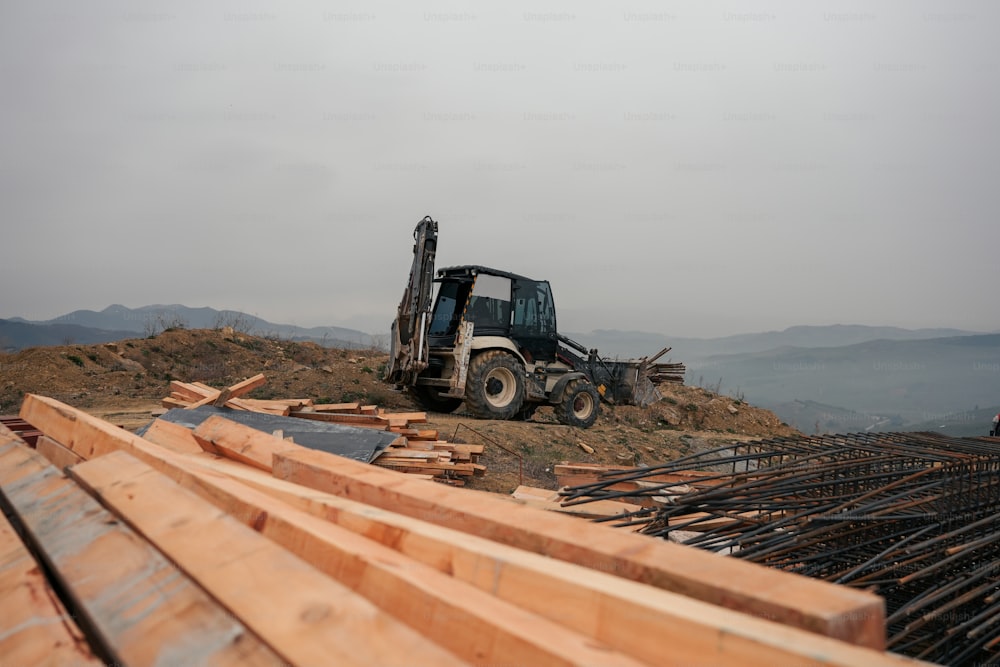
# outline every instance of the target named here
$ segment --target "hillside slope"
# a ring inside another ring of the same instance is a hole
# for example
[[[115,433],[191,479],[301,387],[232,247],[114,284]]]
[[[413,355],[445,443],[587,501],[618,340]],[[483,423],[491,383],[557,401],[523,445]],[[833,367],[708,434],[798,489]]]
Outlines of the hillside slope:
[[[106,344],[32,348],[0,356],[0,413],[16,413],[25,393],[40,393],[90,411],[127,428],[135,428],[150,420],[150,411],[159,407],[159,399],[168,394],[170,380],[199,381],[222,388],[262,371],[268,382],[249,395],[255,398],[310,398],[320,403],[357,401],[399,410],[420,410],[407,394],[395,391],[379,379],[388,357],[379,351],[331,349],[315,344],[251,336],[227,330],[172,329],[150,338],[134,338]],[[478,488],[510,492],[520,481],[518,470],[523,468],[525,483],[554,488],[553,465],[564,460],[596,462],[626,467],[654,463],[733,441],[795,432],[772,413],[697,387],[663,386],[664,400],[648,408],[605,406],[595,427],[583,431],[558,424],[551,408],[540,408],[531,422],[505,422],[473,419],[461,410],[451,415],[429,414],[430,426],[439,429],[443,437],[487,444],[485,462],[490,472],[475,483]]]

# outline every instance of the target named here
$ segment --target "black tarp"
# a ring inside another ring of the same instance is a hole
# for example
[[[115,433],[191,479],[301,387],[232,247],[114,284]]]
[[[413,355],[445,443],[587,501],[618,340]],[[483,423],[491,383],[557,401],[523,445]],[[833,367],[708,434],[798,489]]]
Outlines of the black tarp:
[[[375,459],[398,435],[390,432],[293,417],[287,417],[206,405],[192,409],[171,409],[159,418],[193,429],[210,416],[217,415],[270,434],[280,430],[283,438],[291,437],[294,443],[312,449],[335,454],[366,463]],[[148,424],[137,432],[141,437],[148,428]]]

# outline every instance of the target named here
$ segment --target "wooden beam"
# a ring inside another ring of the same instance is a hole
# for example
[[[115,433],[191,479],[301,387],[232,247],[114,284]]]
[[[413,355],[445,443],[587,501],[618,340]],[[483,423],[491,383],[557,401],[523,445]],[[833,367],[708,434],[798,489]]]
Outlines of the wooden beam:
[[[227,405],[234,408],[246,410],[250,408],[238,400],[239,397],[266,383],[266,377],[261,373],[223,389],[215,389],[199,383],[186,384],[178,383],[177,387],[184,386],[185,390],[193,393],[200,394],[201,398],[192,401],[188,408],[195,408],[210,404],[219,407]]]
[[[382,430],[388,430],[390,421],[376,415],[371,415],[347,413],[317,412],[298,410],[294,410],[289,413],[289,416],[325,422],[347,424],[357,426],[375,428]]]
[[[68,466],[78,463],[85,460],[70,449],[46,435],[42,435],[37,440],[35,446],[36,450],[46,458],[52,465],[61,470]]]
[[[198,401],[202,399],[207,395],[205,391],[193,385],[176,380],[171,380],[170,387],[172,393],[180,394],[177,398],[185,398],[189,403]]]
[[[884,606],[877,596],[714,555],[670,543],[513,504],[509,502],[416,479],[391,471],[308,450],[291,455],[279,453],[276,473],[307,486],[508,544],[677,592],[713,603],[874,648],[884,647]],[[85,457],[123,448],[148,461],[171,455],[165,450],[50,398],[28,395],[22,404],[22,416]],[[249,428],[261,438],[273,437]],[[204,459],[199,464],[225,463]]]
[[[302,449],[302,447],[276,437],[258,438],[252,434],[262,432],[249,428],[235,437],[220,437],[219,433],[231,433],[228,426],[234,422],[213,414],[195,428],[193,434],[201,441],[211,443],[216,453],[248,465],[270,472],[272,468],[272,461],[274,454],[291,449]]]
[[[321,404],[316,404],[312,406],[312,409],[317,412],[330,412],[353,413],[360,413],[360,403],[355,402],[351,403]]]
[[[47,580],[40,567],[5,516],[0,511],[0,655],[6,665],[44,665],[54,667],[70,664],[97,667],[104,662],[95,657],[84,635]],[[6,427],[0,424],[0,448],[24,443]]]
[[[193,454],[202,452],[205,448],[194,435],[191,429],[179,424],[161,419],[155,419],[149,426],[143,435],[145,439],[176,452]]]
[[[559,492],[522,485],[512,493],[511,497],[528,505],[549,511],[560,512],[576,517],[593,519],[620,516],[625,513],[641,510],[641,506],[603,500],[591,502],[581,505],[565,507],[561,506]]]
[[[0,655],[4,664],[60,667],[64,665],[82,665],[86,667],[100,667],[104,662],[94,656],[82,632],[50,586],[39,566],[2,513],[0,511]]]
[[[313,450],[298,450],[275,454],[273,468],[275,477],[419,518],[424,516],[437,523],[500,542],[652,585],[717,604],[879,650],[885,647],[884,602],[879,596],[737,560],[723,558],[687,547],[619,530],[453,488],[410,481],[398,473]]]
[[[292,664],[339,665],[450,665],[459,663],[452,655],[295,556],[136,459],[117,453],[88,461],[69,470],[73,477],[165,554]],[[250,521],[262,524],[269,518],[256,514]]]
[[[479,664],[624,665],[636,663],[551,620],[545,619],[460,581],[384,545],[305,512],[223,475],[206,471],[175,470],[169,476],[176,478],[185,486],[367,598],[429,638],[464,659]],[[126,476],[143,464],[121,452],[105,458]]]
[[[222,390],[216,399],[213,404],[217,407],[222,407],[228,400],[240,397],[261,386],[267,382],[264,374],[258,374],[250,378],[244,380]]]
[[[191,465],[177,461],[161,461],[154,465],[172,478],[247,522],[267,508],[263,531],[278,530],[269,523],[274,514],[265,503],[247,506],[257,500],[240,488],[245,484],[302,510],[381,543],[438,570],[635,657],[654,664],[668,662],[695,666],[744,665],[863,665],[914,665],[912,661],[750,616],[600,572],[595,571],[336,496],[302,488],[232,462],[203,460]],[[284,536],[291,544],[300,539]]]
[[[124,664],[152,664],[170,662],[178,664],[259,665],[279,665],[282,661],[146,542],[118,522],[92,498],[35,451],[20,443],[0,444],[0,493],[33,545],[71,600],[71,611],[84,620],[103,657]]]

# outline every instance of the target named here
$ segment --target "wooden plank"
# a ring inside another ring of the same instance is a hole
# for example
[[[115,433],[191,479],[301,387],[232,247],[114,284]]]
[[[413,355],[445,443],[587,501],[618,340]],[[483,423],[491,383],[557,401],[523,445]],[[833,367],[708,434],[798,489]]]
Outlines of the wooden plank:
[[[102,657],[124,664],[151,664],[280,665],[281,660],[146,542],[119,523],[91,497],[36,452],[20,442],[0,445],[0,492],[34,547],[72,600],[71,611],[85,620]]]
[[[168,409],[180,408],[183,409],[187,408],[191,404],[187,401],[178,399],[171,397],[165,397],[161,399],[161,406]]]
[[[219,473],[176,471],[183,485],[367,598],[429,638],[464,659],[478,664],[625,665],[636,663],[560,625],[517,607],[388,547],[294,507]],[[103,460],[126,476],[135,476],[145,465],[123,453],[114,453]]]
[[[155,419],[148,427],[143,437],[148,440],[173,451],[180,453],[201,453],[205,448],[194,435],[192,431],[183,425],[167,421],[163,419]]]
[[[84,636],[49,584],[41,570],[4,515],[0,511],[0,660],[3,664],[60,667],[64,665],[82,665],[86,667],[100,667],[104,662],[95,657]]]
[[[213,404],[217,407],[221,407],[226,404],[228,400],[240,397],[261,386],[267,382],[264,374],[257,374],[222,390],[216,399]]]
[[[144,464],[118,452],[73,467],[70,473],[124,520],[147,538],[292,664],[325,665],[448,665],[459,662],[449,653],[271,541]],[[268,517],[258,514],[250,519],[255,524],[266,524]]]
[[[292,410],[289,416],[325,422],[347,424],[357,426],[377,428],[381,430],[387,430],[389,427],[389,422],[378,415],[373,415],[338,413],[313,412],[298,410]]]
[[[379,416],[389,419],[400,420],[411,423],[427,423],[427,417],[426,412],[381,412]]]
[[[76,622],[50,585],[38,564],[4,514],[0,511],[0,663],[14,665],[42,665],[54,667],[70,664],[96,667],[104,663],[96,657]],[[6,424],[0,422],[0,447],[27,446]],[[10,419],[6,423],[17,424]]]
[[[53,439],[45,435],[41,435],[37,440],[35,446],[36,450],[41,454],[53,465],[60,470],[66,467],[83,461],[82,457]]]
[[[258,374],[233,385],[222,389],[215,389],[201,383],[193,383],[187,387],[191,390],[201,394],[203,397],[191,403],[189,408],[195,408],[210,404],[219,407],[225,405],[239,409],[246,410],[250,408],[235,399],[266,383],[266,377],[262,374]]]
[[[219,433],[229,433],[229,425],[234,423],[218,415],[212,415],[196,427],[193,432],[194,436],[204,442],[211,443],[215,453],[268,472],[272,470],[272,461],[275,454],[293,449],[301,449],[301,447],[282,439],[269,436],[264,439],[252,437],[249,431],[260,432],[249,428],[236,437],[220,437]]]
[[[233,494],[246,502],[251,498],[237,487],[220,483],[220,475],[240,481],[300,509],[390,547],[406,555],[472,585],[653,664],[720,665],[844,665],[913,665],[912,661],[746,615],[655,588],[546,557],[351,500],[302,488],[228,461],[198,461],[196,467],[161,460],[156,467],[220,506]],[[250,507],[226,504],[236,516],[257,517],[265,506]]]
[[[170,389],[173,395],[174,391],[190,402],[194,402],[203,399],[207,395],[205,391],[193,385],[176,380],[172,380],[170,384]]]
[[[313,410],[317,412],[332,412],[355,413],[360,413],[360,403],[354,402],[352,403],[318,404],[312,406]]]
[[[382,451],[375,461],[384,458],[398,458],[421,459],[436,461],[442,458],[442,454],[438,452],[404,448],[395,448],[391,447]],[[446,461],[448,455],[444,455]]]
[[[511,495],[514,499],[522,501],[531,506],[551,511],[560,512],[573,516],[590,519],[615,517],[627,512],[639,511],[642,506],[608,501],[596,501],[582,505],[565,507],[561,505],[559,493],[555,491],[524,485],[520,485]]]
[[[884,606],[877,596],[706,553],[694,549],[493,499],[482,495],[410,478],[404,474],[309,450],[277,455],[276,474],[304,485],[450,527],[628,579],[640,581],[706,601],[867,646],[884,647]],[[152,460],[171,453],[53,399],[29,394],[22,403],[21,416],[87,458],[97,453],[125,449]]]
[[[301,450],[275,454],[273,469],[276,477],[416,517],[431,517],[435,522],[496,541],[607,572],[751,614],[755,614],[860,645],[881,649],[885,648],[884,603],[878,596],[733,559],[726,559],[691,548],[524,506],[516,505],[461,490],[412,482],[394,472],[311,450]]]
[[[466,463],[439,462],[415,460],[401,460],[395,461],[391,459],[377,459],[372,463],[377,466],[388,467],[403,466],[409,469],[420,472],[434,471],[453,472],[456,474],[470,476],[476,474],[477,471],[476,464]]]
[[[305,404],[302,402],[296,402],[293,404],[284,401],[241,398],[241,402],[255,411],[266,411],[272,414],[278,414],[286,417],[290,412],[293,406],[297,408]]]

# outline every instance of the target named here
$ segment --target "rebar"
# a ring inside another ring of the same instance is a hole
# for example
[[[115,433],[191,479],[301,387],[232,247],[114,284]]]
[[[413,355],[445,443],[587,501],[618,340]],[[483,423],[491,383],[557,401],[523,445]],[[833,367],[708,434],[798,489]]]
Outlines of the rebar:
[[[609,520],[614,525],[843,585],[875,590],[886,600],[888,649],[949,665],[992,663],[1000,658],[1000,450],[987,439],[949,437],[934,433],[861,433],[789,437],[734,443],[658,465],[603,473],[597,482],[562,489],[565,505],[612,499],[644,505],[643,509]]]

